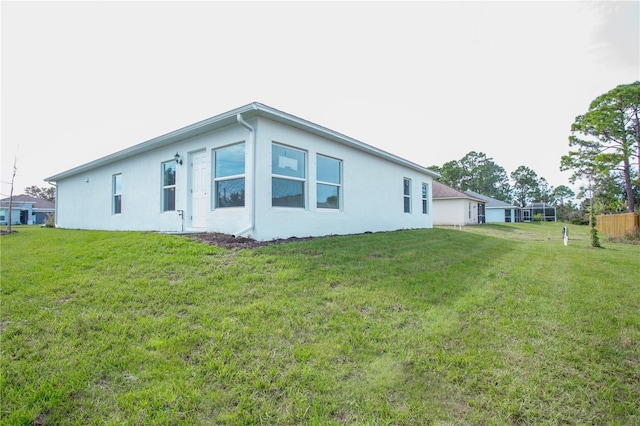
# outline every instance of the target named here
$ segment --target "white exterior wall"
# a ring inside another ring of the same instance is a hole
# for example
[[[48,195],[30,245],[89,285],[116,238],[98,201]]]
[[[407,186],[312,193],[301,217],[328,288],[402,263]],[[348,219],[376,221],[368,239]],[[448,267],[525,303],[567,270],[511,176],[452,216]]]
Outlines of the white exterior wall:
[[[494,209],[487,209],[485,210],[486,220],[487,223],[504,223],[505,221],[505,209],[503,208],[496,208]],[[512,214],[512,216],[512,222],[514,219]]]
[[[190,162],[193,154],[205,151],[209,162],[209,172],[213,149],[229,144],[245,141],[249,131],[238,126],[229,126],[218,130],[206,133],[116,162],[61,180],[57,184],[57,197],[58,207],[56,220],[57,226],[64,228],[107,230],[153,230],[178,232],[191,229],[190,170]],[[183,159],[183,164],[176,167],[176,211],[162,212],[162,163],[173,159],[177,151]],[[238,229],[246,223],[248,215],[245,209],[228,209],[234,211],[220,212],[209,212],[207,219],[207,229],[219,231],[226,229]],[[122,173],[122,214],[112,214],[112,175]],[[184,218],[180,217],[179,210],[185,211]],[[211,178],[210,174],[205,178],[210,182]]]
[[[257,239],[264,240],[294,236],[298,237],[385,231],[409,228],[431,228],[433,223],[431,214],[422,214],[422,182],[432,186],[432,180],[430,176],[312,134],[262,118],[258,123],[257,159],[257,193],[256,228],[252,236]],[[272,207],[271,194],[271,148],[273,142],[301,150],[306,152],[306,208]],[[320,209],[316,207],[316,154],[342,160],[342,181],[340,209]],[[411,191],[412,213],[404,213],[403,182],[404,177],[412,179]]]
[[[459,199],[440,199],[434,200],[434,204],[433,225],[466,225],[477,224],[477,202],[461,198]],[[469,218],[469,205],[471,205],[471,218]]]
[[[516,222],[516,208],[509,208],[511,209],[503,208],[495,208],[491,209],[486,209],[486,223],[505,223],[505,212],[509,210],[511,211],[511,218],[510,223]]]
[[[252,215],[255,210],[255,228],[243,234],[259,240],[283,238],[384,231],[413,228],[430,228],[433,224],[432,215],[422,213],[422,183],[432,184],[431,177],[411,168],[399,165],[340,143],[261,117],[255,117],[247,122],[255,129],[256,147],[255,180],[253,174],[253,147],[249,130],[238,124],[225,127],[127,158],[68,178],[60,179],[57,183],[58,209],[56,219],[58,227],[96,230],[195,231],[221,232],[236,235],[252,226]],[[292,147],[306,152],[305,208],[272,207],[271,194],[271,150],[272,142]],[[214,149],[245,141],[245,207],[214,208],[212,197],[214,193],[212,164]],[[342,160],[342,180],[340,209],[317,209],[316,204],[316,153]],[[208,163],[206,175],[208,204],[203,228],[195,228],[192,223],[191,178],[191,158],[199,152],[205,152]],[[177,151],[181,156],[184,164],[176,166],[176,211],[162,212],[162,163],[173,159]],[[112,214],[112,175],[122,173],[122,214]],[[412,213],[403,213],[403,181],[405,177],[411,179]],[[252,187],[254,181],[256,186],[254,210]],[[433,211],[429,192],[429,213]],[[184,210],[184,218],[180,217],[178,210]]]

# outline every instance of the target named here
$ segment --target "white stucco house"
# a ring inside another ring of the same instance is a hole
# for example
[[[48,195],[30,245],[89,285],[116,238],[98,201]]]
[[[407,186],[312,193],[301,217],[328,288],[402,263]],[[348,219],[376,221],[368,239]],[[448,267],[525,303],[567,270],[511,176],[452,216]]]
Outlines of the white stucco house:
[[[433,201],[433,224],[447,226],[461,226],[485,223],[485,201],[461,191],[455,189],[436,181],[433,181],[432,195]]]
[[[485,217],[486,223],[502,223],[521,222],[522,220],[521,208],[497,199],[483,195],[473,191],[467,190],[465,193],[471,196],[485,201]]]
[[[47,214],[55,212],[55,203],[53,202],[41,199],[25,194],[17,195],[12,198],[7,198],[0,200],[0,225],[6,225],[9,220],[9,208],[11,208],[11,219],[12,225],[21,224],[27,225],[42,224],[47,220]]]
[[[45,179],[57,187],[56,226],[64,228],[107,230],[142,230],[172,232],[219,232],[262,240],[281,238],[371,232],[433,227],[431,180],[439,174],[419,165],[329,129],[260,103],[251,103],[52,176]]]

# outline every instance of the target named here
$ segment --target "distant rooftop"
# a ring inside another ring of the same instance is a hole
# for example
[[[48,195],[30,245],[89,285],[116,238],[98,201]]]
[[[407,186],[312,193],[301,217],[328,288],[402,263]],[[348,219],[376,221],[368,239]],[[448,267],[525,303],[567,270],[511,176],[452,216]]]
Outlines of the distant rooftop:
[[[27,203],[32,204],[32,207],[36,209],[55,209],[55,203],[50,201],[45,200],[25,194],[21,194],[12,197],[13,203]],[[7,197],[8,198],[1,199],[0,202],[3,206],[8,206],[11,198]]]
[[[481,199],[486,202],[485,208],[520,208],[518,207],[503,201],[492,198],[493,197],[486,196],[470,190],[466,190],[468,191],[463,191],[473,197]]]
[[[455,189],[434,180],[433,182],[432,199],[471,199],[475,201],[479,201],[484,202],[484,200],[480,198]]]

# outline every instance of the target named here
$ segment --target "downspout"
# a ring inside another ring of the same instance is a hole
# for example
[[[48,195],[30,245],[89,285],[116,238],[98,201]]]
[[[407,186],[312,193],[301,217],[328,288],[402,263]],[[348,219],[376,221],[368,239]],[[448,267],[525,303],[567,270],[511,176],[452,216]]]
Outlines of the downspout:
[[[255,129],[245,121],[239,112],[236,117],[237,118],[237,122],[249,130],[249,141],[252,151],[251,190],[250,225],[240,231],[233,234],[235,237],[239,237],[255,229],[256,196],[256,145]]]

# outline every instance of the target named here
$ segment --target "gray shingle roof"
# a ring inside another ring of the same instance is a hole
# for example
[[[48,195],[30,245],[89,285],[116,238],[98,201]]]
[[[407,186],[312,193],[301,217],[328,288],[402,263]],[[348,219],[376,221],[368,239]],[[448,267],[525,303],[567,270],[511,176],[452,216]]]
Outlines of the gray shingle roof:
[[[477,193],[473,191],[468,190],[464,192],[473,197],[481,199],[486,202],[485,207],[488,208],[520,208],[518,207],[500,200]]]
[[[432,197],[433,199],[456,198],[471,199],[476,201],[485,202],[481,198],[473,196],[461,191],[455,189],[434,180],[433,182]]]
[[[41,199],[25,194],[20,195],[12,196],[13,202],[24,203],[33,203],[33,208],[38,209],[55,209],[55,203],[53,202]],[[11,197],[7,197],[7,198],[0,200],[1,205],[8,205]]]

